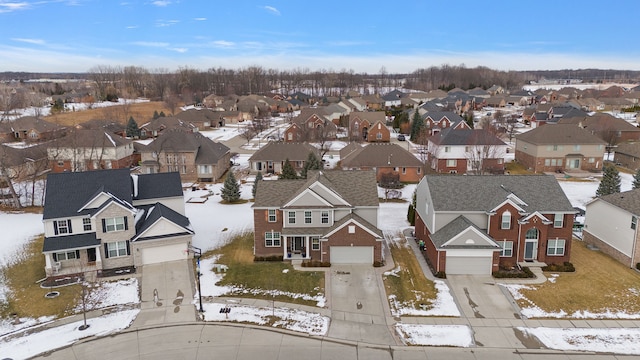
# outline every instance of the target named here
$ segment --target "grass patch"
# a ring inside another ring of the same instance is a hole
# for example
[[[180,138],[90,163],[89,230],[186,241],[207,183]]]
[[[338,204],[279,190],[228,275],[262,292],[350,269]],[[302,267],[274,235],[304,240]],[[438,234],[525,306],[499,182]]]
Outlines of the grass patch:
[[[404,307],[410,307],[418,310],[431,308],[437,296],[437,291],[434,283],[426,278],[416,258],[414,253],[404,239],[392,242],[389,242],[392,257],[396,265],[395,275],[387,275],[383,277],[387,297],[393,295],[395,296],[395,302]],[[391,307],[396,306],[391,301]]]
[[[558,312],[562,310],[570,314],[580,311],[588,311],[594,313],[603,313],[607,311],[618,312],[624,312],[630,314],[640,312],[640,302],[638,298],[640,291],[640,275],[632,269],[628,268],[602,252],[589,250],[582,242],[573,239],[571,261],[575,267],[576,271],[572,273],[561,273],[556,279],[555,283],[547,282],[532,287],[533,289],[524,289],[520,291],[526,298],[545,311],[550,312]],[[517,301],[521,307],[531,306],[527,299]]]
[[[134,103],[126,105],[120,105],[91,109],[80,111],[70,111],[51,115],[46,117],[45,120],[64,126],[74,126],[90,120],[99,119],[107,119],[111,121],[116,121],[125,125],[131,115],[139,125],[143,124],[152,119],[154,111],[163,112],[168,116],[172,115],[170,111],[162,102],[144,102],[142,103]]]
[[[259,298],[315,306],[316,301],[290,296],[283,293],[296,294],[306,294],[312,296],[319,294],[324,294],[324,271],[297,271],[287,262],[254,262],[253,248],[254,240],[253,233],[246,233],[237,236],[228,244],[218,250],[207,252],[205,256],[217,254],[221,255],[219,262],[229,267],[219,285],[230,285],[239,287],[244,290],[226,295],[236,297]]]
[[[10,291],[7,302],[0,305],[0,316],[5,319],[15,314],[19,317],[29,317],[36,318],[42,316],[54,316],[61,317],[71,314],[75,305],[80,301],[82,289],[79,285],[74,285],[53,289],[60,292],[60,296],[53,299],[47,299],[43,296],[48,292],[49,288],[41,288],[37,282],[45,277],[45,261],[42,252],[44,238],[42,234],[25,245],[23,251],[19,251],[11,264],[0,270]]]
[[[509,174],[516,175],[525,175],[534,174],[534,172],[528,170],[521,164],[515,161],[510,162],[505,164],[505,169]]]
[[[219,203],[221,204],[230,205],[242,204],[247,203],[250,201],[246,199],[239,199],[239,200],[231,202],[225,200],[221,200]]]

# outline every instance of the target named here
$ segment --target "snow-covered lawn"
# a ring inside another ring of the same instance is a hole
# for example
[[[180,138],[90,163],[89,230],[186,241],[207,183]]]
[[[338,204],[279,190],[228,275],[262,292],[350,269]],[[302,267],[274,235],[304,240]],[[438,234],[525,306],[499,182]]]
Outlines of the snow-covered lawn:
[[[408,324],[395,324],[396,331],[406,343],[410,345],[433,346],[444,346],[467,347],[473,346],[474,342],[472,330],[468,326],[460,325],[430,325]]]
[[[540,328],[516,328],[529,336],[534,336],[548,348],[559,350],[576,351],[587,351],[622,354],[640,355],[640,329],[633,328],[554,328],[538,327]]]

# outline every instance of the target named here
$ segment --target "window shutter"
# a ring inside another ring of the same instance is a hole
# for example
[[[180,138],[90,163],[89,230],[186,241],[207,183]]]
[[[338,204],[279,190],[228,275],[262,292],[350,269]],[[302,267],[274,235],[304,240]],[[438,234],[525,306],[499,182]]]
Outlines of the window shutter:
[[[127,230],[128,230],[128,218],[126,215],[124,218],[124,229]]]
[[[130,255],[130,242],[128,239],[126,242],[126,249],[127,255]],[[125,223],[126,225],[126,222]]]
[[[57,259],[57,254],[55,253],[51,254],[53,255],[53,261],[55,262],[59,261]]]
[[[104,219],[101,220],[102,224],[102,232],[105,233],[106,233],[106,220]]]
[[[60,233],[58,231],[57,220],[55,220],[53,221],[54,227],[54,234],[57,235]]]
[[[76,250],[75,253],[76,251],[76,259],[80,259],[80,250]]]
[[[68,232],[69,234],[73,233],[72,230],[71,220],[69,219],[67,220],[68,228]]]
[[[105,258],[109,258],[109,253],[107,243],[104,243]],[[104,225],[104,221],[103,219],[103,223]]]

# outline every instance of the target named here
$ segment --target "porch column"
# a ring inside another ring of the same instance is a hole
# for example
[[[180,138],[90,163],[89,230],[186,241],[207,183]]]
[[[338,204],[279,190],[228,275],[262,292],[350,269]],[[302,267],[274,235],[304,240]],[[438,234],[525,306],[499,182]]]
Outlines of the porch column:
[[[284,259],[288,259],[288,250],[287,241],[288,237],[286,236],[282,236],[281,234],[283,245],[283,255]]]
[[[310,236],[305,236],[305,257],[307,260],[310,256],[309,251],[310,253]]]
[[[96,259],[95,264],[96,262],[96,268],[98,269],[102,269],[101,261],[101,257],[100,246],[99,246],[97,247],[96,248]]]
[[[51,253],[45,253],[45,269],[50,269],[52,268],[51,257],[52,257]]]

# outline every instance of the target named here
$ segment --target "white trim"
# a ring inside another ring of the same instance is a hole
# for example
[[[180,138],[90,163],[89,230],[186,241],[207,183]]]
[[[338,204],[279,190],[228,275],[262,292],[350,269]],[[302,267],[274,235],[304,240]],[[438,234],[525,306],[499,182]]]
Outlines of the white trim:
[[[137,209],[133,208],[134,209],[130,209],[124,206],[117,201],[112,201],[112,204],[105,206],[97,212],[91,215],[91,218],[97,218],[98,215],[113,204],[114,204],[120,207],[129,212],[134,216],[136,215],[137,211]]]
[[[382,238],[377,234],[368,229],[368,228],[357,221],[353,219],[350,219],[330,232],[324,235],[322,238],[327,239],[339,230],[343,228],[348,225],[354,224],[356,225],[367,232],[372,235],[377,239],[380,239],[377,241],[381,241]]]
[[[461,237],[465,233],[470,230],[477,234],[482,238],[486,240],[491,246],[495,246],[499,248],[501,247],[497,244],[489,237],[485,234],[479,230],[472,226],[469,226],[457,234],[439,247],[440,249],[445,250],[449,250],[447,249],[443,249],[443,248]]]
[[[168,221],[169,223],[173,224],[178,227],[183,229],[193,235],[194,231],[184,227],[162,216],[159,218],[153,223],[143,232],[139,234],[138,234],[131,239],[131,242],[133,242],[144,236],[142,236],[146,233],[162,220]],[[184,234],[183,234],[179,236],[184,236]],[[167,234],[165,235],[169,235],[171,234]]]
[[[554,222],[548,219],[538,211],[536,211],[523,218],[518,220],[518,222],[522,224],[524,223],[528,223],[530,219],[534,217],[535,216],[539,217],[544,225],[548,225],[553,223]]]
[[[294,197],[293,199],[283,205],[282,208],[287,208],[285,207],[290,206],[305,195],[306,194],[310,194],[322,202],[325,206],[332,207],[333,207],[333,205],[327,201],[318,194],[309,188],[307,188]]]

